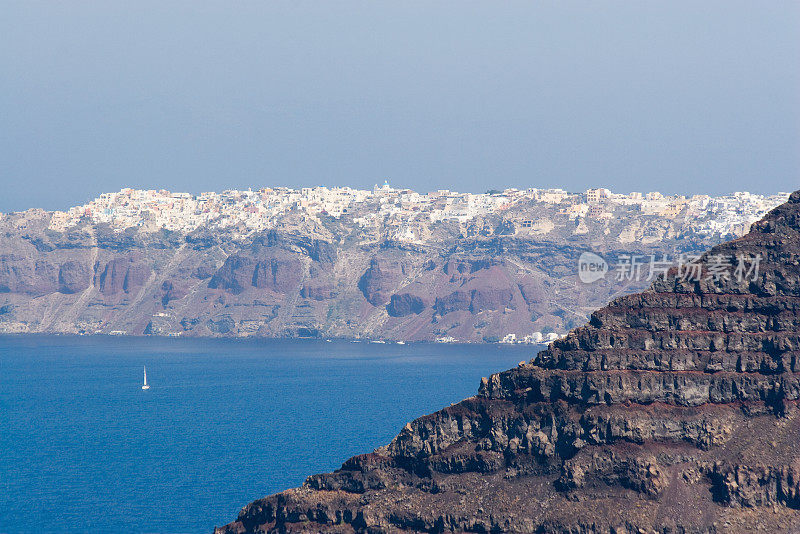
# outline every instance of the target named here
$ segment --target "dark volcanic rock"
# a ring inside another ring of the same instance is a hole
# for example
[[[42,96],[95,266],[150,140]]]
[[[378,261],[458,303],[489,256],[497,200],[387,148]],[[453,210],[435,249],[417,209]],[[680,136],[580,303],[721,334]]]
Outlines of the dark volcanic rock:
[[[222,289],[238,295],[253,284],[254,270],[256,262],[251,258],[238,255],[231,255],[214,275],[209,283],[209,287],[213,289]]]
[[[427,306],[425,300],[420,296],[409,293],[393,294],[387,307],[387,310],[390,316],[397,317],[402,317],[413,314],[420,314]]]
[[[287,293],[296,291],[303,276],[303,265],[298,259],[280,259],[272,258],[270,259],[258,262],[255,266],[252,281],[252,285],[257,288],[266,289],[281,293]]]
[[[60,266],[58,278],[59,280],[59,292],[68,294],[77,293],[83,291],[89,287],[91,283],[92,275],[91,269],[86,265],[80,262],[74,261],[69,261]]]
[[[389,299],[391,292],[404,277],[404,269],[401,262],[380,258],[373,258],[368,269],[364,273],[358,282],[358,286],[367,301],[376,306],[384,305]]]
[[[103,269],[96,274],[95,279],[95,285],[103,295],[108,296],[116,295],[122,293],[131,293],[144,285],[152,273],[151,267],[142,262],[130,257],[123,257],[114,259],[108,262]]]
[[[511,288],[486,286],[477,288],[470,291],[462,290],[457,290],[443,297],[437,298],[433,306],[439,314],[443,315],[455,311],[469,310],[473,313],[478,313],[487,310],[501,310],[510,305],[515,294]]]
[[[236,327],[236,321],[229,315],[225,315],[215,320],[208,320],[208,326],[211,331],[216,334],[229,334],[233,333]]]
[[[437,312],[442,315],[455,311],[464,310],[469,310],[471,305],[471,294],[462,290],[457,290],[443,297],[438,297],[434,303],[434,307]]]
[[[151,268],[146,264],[137,262],[133,262],[128,268],[123,283],[123,289],[126,293],[130,293],[145,285],[152,272]]]
[[[217,529],[217,533],[280,532],[349,532],[442,531],[572,533],[797,532],[800,521],[800,267],[800,192],[795,192],[789,202],[771,212],[743,238],[712,248],[698,263],[697,275],[687,276],[675,269],[655,281],[646,292],[620,298],[593,314],[590,321],[518,367],[481,380],[478,395],[407,424],[389,445],[346,461],[338,471],[309,477],[302,487],[258,500],[243,508],[235,522]],[[475,295],[461,289],[435,301],[438,313],[465,309],[475,301]],[[480,296],[485,306],[504,305],[509,296]],[[758,263],[759,269],[736,274],[736,267]],[[720,263],[731,268],[723,275]]]
[[[96,276],[95,285],[103,295],[112,295],[122,292],[125,276],[127,273],[127,267],[128,261],[124,259],[116,259],[107,263],[102,270]]]
[[[216,273],[217,269],[213,262],[206,260],[196,267],[191,274],[192,277],[203,280],[210,278]]]
[[[265,289],[280,293],[288,293],[297,291],[304,271],[302,262],[295,258],[273,258],[258,259],[237,254],[229,256],[223,265],[214,275],[209,283],[209,287],[215,289],[223,289],[233,294],[239,294],[251,287],[259,289]]]
[[[482,269],[487,269],[494,265],[496,265],[500,262],[489,258],[477,258],[475,259],[456,259],[448,261],[443,267],[443,271],[447,274],[471,274]]]
[[[180,324],[184,331],[189,331],[193,329],[198,323],[199,325],[200,320],[196,318],[188,318],[184,317],[180,322]]]
[[[326,241],[318,240],[314,240],[311,245],[306,247],[310,258],[315,261],[322,263],[326,263],[331,264],[336,262],[338,255],[338,250],[334,244]]]
[[[470,310],[475,313],[486,310],[501,310],[511,305],[514,295],[513,289],[506,287],[489,287],[478,288],[473,290],[471,295]]]

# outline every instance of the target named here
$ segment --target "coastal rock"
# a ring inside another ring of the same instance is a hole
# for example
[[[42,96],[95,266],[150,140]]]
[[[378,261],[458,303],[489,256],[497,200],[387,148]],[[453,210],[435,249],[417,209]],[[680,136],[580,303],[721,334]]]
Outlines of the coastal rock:
[[[489,286],[487,287],[482,287],[472,290],[469,309],[474,313],[476,313],[487,310],[502,310],[512,305],[514,294],[513,288],[507,287],[495,287]]]
[[[261,289],[267,289],[281,293],[288,293],[296,291],[303,276],[304,266],[298,259],[287,259],[272,258],[256,263],[252,277],[252,286]]]
[[[121,293],[130,293],[143,286],[149,278],[152,272],[149,266],[133,257],[123,257],[114,259],[106,263],[104,267],[96,272],[94,284],[103,295],[108,296],[117,295]]]
[[[454,311],[465,310],[469,310],[472,302],[471,294],[462,290],[456,290],[449,294],[442,297],[437,297],[433,307],[439,314],[444,315]]]
[[[238,294],[252,286],[256,261],[251,258],[238,255],[231,255],[213,276],[209,283],[209,288],[216,289],[222,289],[234,294]]]
[[[673,268],[642,293],[621,297],[591,315],[590,321],[552,344],[531,361],[481,380],[477,395],[408,423],[388,445],[350,459],[334,472],[310,476],[301,487],[257,500],[243,508],[235,522],[215,530],[217,534],[264,532],[534,532],[541,533],[796,532],[800,521],[800,324],[800,190],[739,239],[712,248],[698,260],[695,278]],[[465,289],[438,298],[434,305],[438,313],[467,309],[476,296]],[[509,304],[507,294],[487,299],[485,307]],[[453,265],[450,272],[463,274],[472,268]],[[737,265],[760,265],[737,274]],[[719,265],[730,267],[725,276]]]
[[[92,278],[92,273],[90,268],[86,265],[77,261],[68,261],[60,266],[58,275],[59,289],[60,293],[70,294],[77,293],[89,288]]]
[[[387,306],[387,310],[390,316],[395,317],[402,317],[413,314],[419,314],[423,312],[427,306],[425,299],[423,297],[409,293],[392,294],[389,304]]]
[[[229,315],[225,315],[215,320],[209,320],[207,325],[210,331],[216,334],[224,335],[233,333],[236,328],[236,321]]]
[[[404,265],[399,261],[373,257],[370,263],[369,267],[359,279],[358,286],[367,301],[374,306],[382,306],[390,299],[391,291],[404,279]]]

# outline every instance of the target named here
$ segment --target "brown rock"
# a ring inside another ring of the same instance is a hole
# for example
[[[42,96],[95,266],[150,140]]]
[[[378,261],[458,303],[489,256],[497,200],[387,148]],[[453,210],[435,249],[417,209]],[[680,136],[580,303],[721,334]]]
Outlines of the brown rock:
[[[298,259],[286,259],[270,258],[270,259],[259,261],[255,266],[252,278],[252,286],[261,289],[267,289],[281,293],[285,293],[296,292],[303,275],[303,265]]]
[[[92,273],[88,266],[78,261],[70,261],[61,265],[59,269],[59,292],[68,294],[77,293],[85,290],[91,285]]]
[[[437,297],[434,306],[436,312],[442,315],[455,311],[464,310],[469,310],[472,302],[471,294],[462,290],[457,290],[443,297]]]
[[[371,260],[369,268],[364,273],[358,281],[358,286],[367,301],[374,306],[382,306],[389,300],[392,290],[404,279],[404,268],[402,263],[398,261],[375,257]]]
[[[421,314],[428,306],[426,301],[423,297],[409,293],[392,294],[389,304],[387,306],[387,310],[390,316],[395,317],[402,317],[413,314]]]
[[[58,268],[48,262],[14,254],[1,254],[0,259],[0,292],[17,293],[38,296],[52,293],[58,290]]]
[[[152,272],[151,268],[142,262],[130,257],[123,257],[114,259],[108,262],[100,272],[95,275],[95,285],[102,294],[106,296],[116,295],[122,293],[131,293],[142,287],[149,278]]]
[[[238,255],[230,255],[220,269],[214,274],[209,283],[209,287],[213,289],[222,289],[234,294],[238,294],[252,286],[256,262],[251,258]]]

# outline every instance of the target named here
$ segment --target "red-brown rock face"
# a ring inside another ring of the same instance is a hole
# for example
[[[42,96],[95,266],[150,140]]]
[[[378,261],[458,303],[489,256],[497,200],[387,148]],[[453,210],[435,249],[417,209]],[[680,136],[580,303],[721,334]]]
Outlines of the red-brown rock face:
[[[107,296],[116,295],[122,293],[131,293],[143,286],[150,276],[152,271],[150,267],[145,263],[134,258],[117,258],[106,263],[104,267],[96,272],[95,285],[103,295]]]
[[[358,282],[358,286],[367,301],[373,305],[378,306],[385,304],[390,299],[390,291],[396,287],[403,278],[404,272],[404,268],[401,262],[388,260],[377,258],[373,258],[368,269],[367,269]]]
[[[270,258],[270,259],[258,262],[255,266],[252,283],[253,287],[264,289],[269,289],[276,292],[283,293],[295,291],[303,277],[303,265],[298,259],[286,259]]]
[[[226,260],[224,264],[214,275],[209,283],[209,287],[216,289],[223,289],[235,294],[241,293],[252,285],[254,269],[256,262],[251,258],[238,255],[231,255]]]
[[[208,285],[213,289],[223,289],[233,294],[239,294],[251,288],[273,291],[279,293],[287,293],[296,291],[303,277],[304,269],[303,263],[297,259],[291,258],[272,257],[261,259],[240,255],[233,255],[228,257],[224,264],[214,275]]]
[[[396,294],[392,295],[387,310],[390,315],[394,317],[402,317],[413,314],[420,314],[427,306],[426,299],[422,296],[407,293]]]
[[[800,527],[800,325],[800,191],[739,239],[713,248],[690,271],[673,269],[644,292],[620,298],[593,314],[589,323],[554,343],[531,362],[482,380],[477,396],[407,424],[389,445],[349,460],[336,472],[309,477],[302,487],[253,502],[242,510],[237,520],[216,532],[391,532],[395,531],[550,532],[797,532]],[[463,291],[436,301],[440,313],[468,307],[477,297]],[[507,305],[507,298],[500,294],[486,298],[484,305]],[[455,276],[473,267],[448,266]]]

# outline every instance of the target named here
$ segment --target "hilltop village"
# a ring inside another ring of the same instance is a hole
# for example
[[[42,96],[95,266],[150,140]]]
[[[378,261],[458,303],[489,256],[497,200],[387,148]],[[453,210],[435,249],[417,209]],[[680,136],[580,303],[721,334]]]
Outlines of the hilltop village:
[[[430,237],[429,224],[441,221],[451,221],[463,224],[495,213],[511,233],[546,234],[554,227],[553,217],[576,222],[575,233],[587,232],[592,225],[627,213],[690,222],[693,231],[701,235],[739,236],[745,233],[751,223],[788,198],[788,192],[765,196],[743,192],[717,197],[707,195],[667,196],[657,192],[620,194],[605,188],[593,188],[580,193],[570,193],[561,189],[508,189],[477,194],[440,190],[423,194],[409,189],[392,188],[387,181],[370,191],[343,187],[319,187],[295,189],[282,187],[201,193],[196,195],[159,190],[138,190],[127,188],[115,193],[106,193],[86,204],[52,214],[50,230],[62,231],[86,221],[105,224],[118,231],[134,228],[152,232],[163,229],[179,232],[190,232],[202,227],[232,230],[243,235],[284,226],[293,214],[304,222],[333,218],[365,230],[384,228],[390,233],[384,237],[403,242],[423,243]]]

